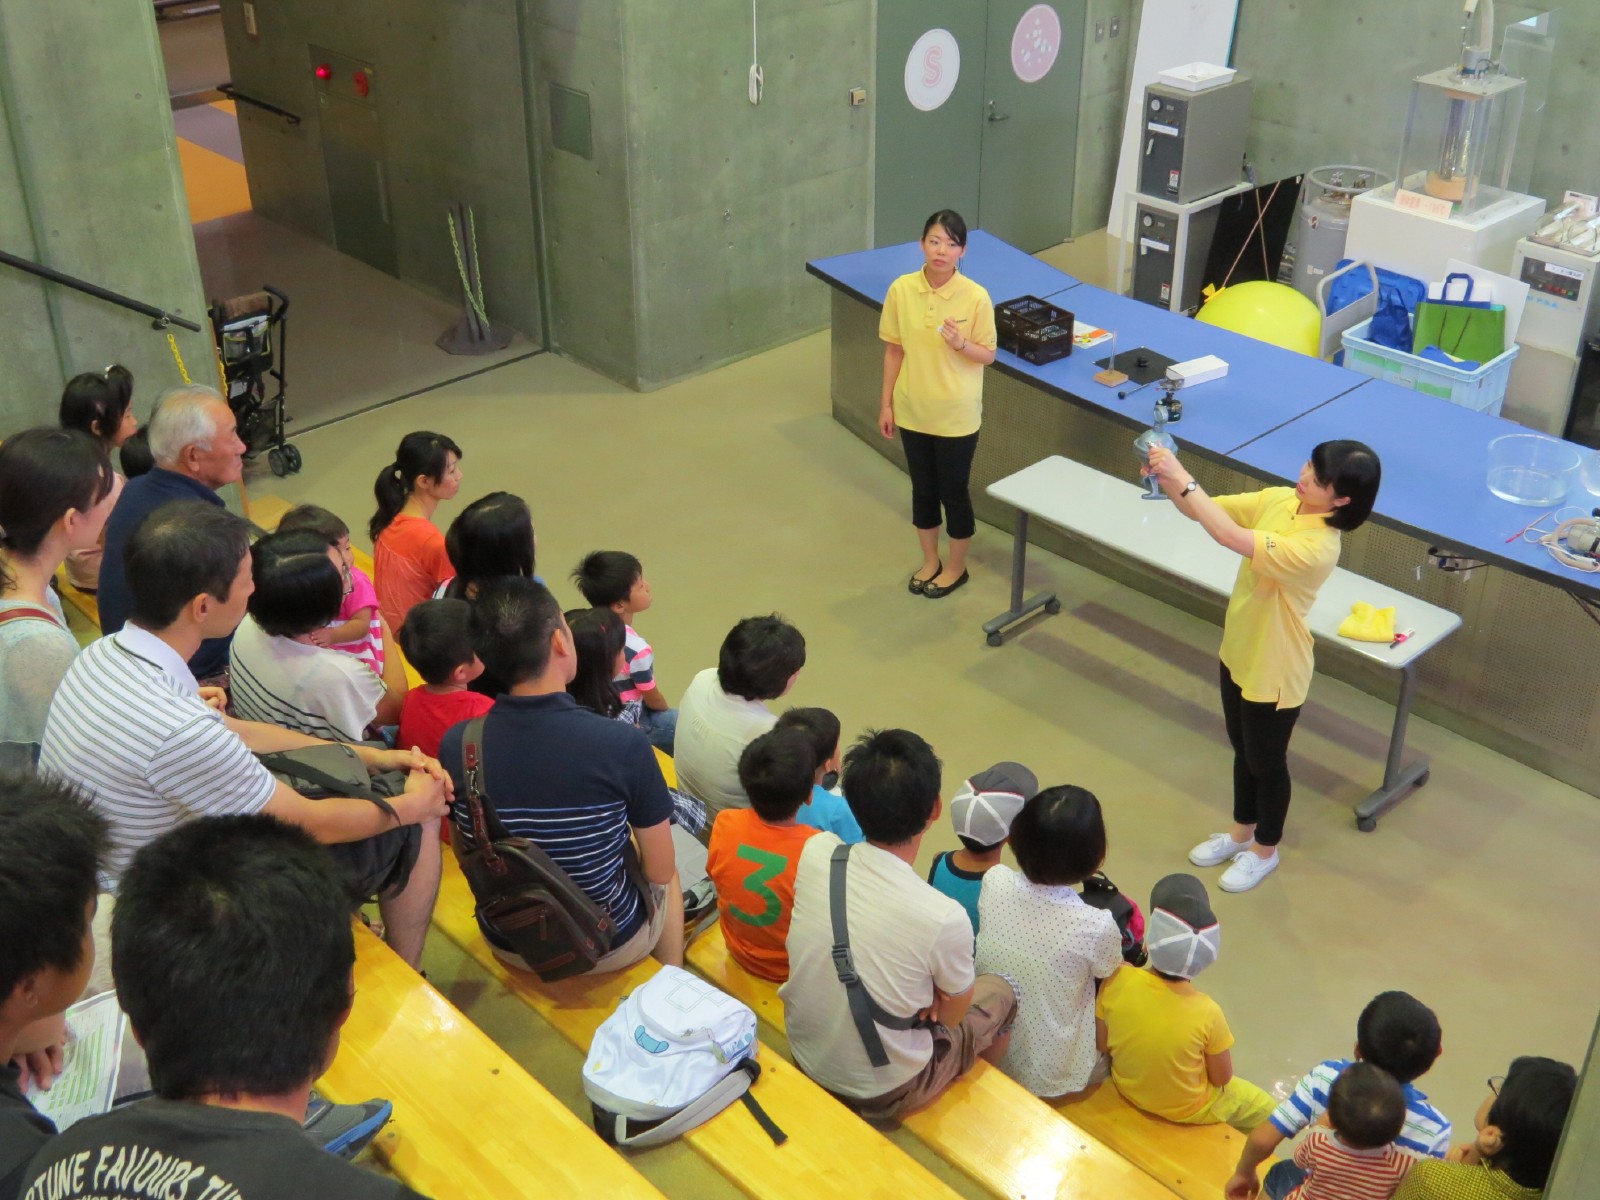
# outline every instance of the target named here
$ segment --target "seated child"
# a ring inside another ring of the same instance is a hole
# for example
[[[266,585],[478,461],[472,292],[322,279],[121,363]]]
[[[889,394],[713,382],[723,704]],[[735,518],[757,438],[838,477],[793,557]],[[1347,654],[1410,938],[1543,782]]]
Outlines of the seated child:
[[[1191,980],[1217,960],[1221,928],[1211,909],[1205,887],[1194,875],[1167,875],[1153,887],[1145,934],[1149,960],[1146,968],[1118,970],[1102,987],[1095,1005],[1100,1048],[1109,1053],[1111,1079],[1126,1100],[1147,1112],[1184,1125],[1226,1123],[1242,1132],[1254,1129],[1273,1111],[1273,1099],[1263,1089],[1232,1074],[1231,1050],[1235,1039],[1218,1004],[1193,986]]]
[[[494,704],[493,698],[471,692],[467,686],[484,668],[472,649],[469,626],[472,607],[462,599],[425,600],[413,608],[398,638],[404,655],[425,681],[423,686],[408,691],[400,717],[397,745],[407,749],[414,746],[433,759],[438,757],[442,737],[452,726],[485,714]]]
[[[277,532],[310,532],[319,535],[339,552],[350,583],[335,621],[312,636],[314,644],[348,653],[367,663],[378,676],[383,677],[385,630],[379,614],[377,594],[371,580],[354,562],[348,525],[329,510],[313,505],[300,505],[291,509],[281,518]]]
[[[961,903],[970,916],[975,936],[980,928],[979,897],[985,872],[999,863],[1014,818],[1038,789],[1037,777],[1018,763],[1002,762],[963,781],[950,803],[951,819],[963,849],[937,854],[926,878],[933,887]]]
[[[118,1001],[146,1055],[155,1096],[76,1122],[35,1156],[21,1179],[23,1196],[199,1197],[339,1197],[343,1200],[414,1200],[418,1193],[325,1150],[303,1128],[313,1081],[329,1067],[352,1004],[355,951],[346,890],[331,856],[302,829],[265,815],[194,818],[142,847],[120,879],[112,925],[112,959]]]
[[[750,974],[781,982],[790,976],[786,943],[793,903],[795,873],[801,848],[819,830],[797,823],[796,814],[809,800],[814,773],[814,750],[810,738],[798,729],[773,729],[750,742],[739,759],[739,778],[751,802],[750,809],[727,809],[716,816],[708,845],[707,872],[715,888],[728,952]]]
[[[1404,1127],[1406,1100],[1400,1084],[1382,1068],[1370,1063],[1356,1062],[1341,1072],[1328,1093],[1327,1126],[1314,1126],[1294,1149],[1293,1163],[1307,1173],[1302,1182],[1287,1194],[1286,1200],[1390,1200],[1416,1159],[1393,1143]]]
[[[1241,1152],[1239,1163],[1225,1190],[1230,1200],[1242,1200],[1257,1194],[1257,1169],[1285,1139],[1294,1137],[1326,1111],[1330,1089],[1340,1073],[1354,1061],[1368,1061],[1384,1070],[1401,1084],[1407,1109],[1404,1128],[1396,1140],[1399,1148],[1419,1157],[1444,1157],[1450,1146],[1451,1126],[1412,1082],[1429,1071],[1442,1049],[1442,1032],[1434,1012],[1404,991],[1383,992],[1368,1003],[1358,1018],[1353,1059],[1331,1059],[1314,1066],[1298,1083],[1293,1093],[1273,1110],[1268,1120],[1251,1132]],[[1277,1162],[1266,1177],[1269,1195],[1285,1196],[1304,1174],[1291,1162]]]
[[[616,677],[624,704],[636,700],[640,706],[637,723],[656,747],[669,754],[673,753],[677,715],[658,687],[653,670],[653,649],[631,625],[637,614],[648,610],[654,599],[638,558],[623,551],[595,551],[586,556],[571,574],[584,598],[591,606],[609,608],[622,618],[625,628],[624,668]]]
[[[97,873],[108,844],[107,822],[64,787],[31,778],[0,778],[0,827],[6,831],[0,842],[0,1199],[18,1198],[27,1163],[57,1132],[53,1123],[35,1109],[23,1093],[21,1075],[11,1058],[37,1052],[60,1035],[60,1015],[78,999],[89,979],[95,960],[92,920],[98,895]],[[50,1035],[29,1041],[30,1033],[47,1028]]]
[[[638,700],[625,702],[616,681],[620,670],[625,673],[624,658],[625,623],[611,608],[570,609],[563,614],[572,635],[577,662],[574,676],[565,688],[579,706],[606,717],[621,720],[636,726],[641,705]]]
[[[1085,903],[1074,888],[1102,866],[1108,844],[1100,805],[1094,794],[1075,786],[1048,787],[1027,801],[1010,825],[1009,841],[1021,872],[997,863],[983,877],[979,906],[983,919],[976,946],[976,970],[1004,975],[1017,982],[1029,1002],[1021,1007],[1002,1069],[1037,1096],[1052,1097],[1083,1090],[1093,1081],[1100,1056],[1096,1046],[1095,1005],[1096,982],[1112,975],[1123,964],[1121,934],[1113,915]]]
[[[1491,1091],[1475,1114],[1475,1141],[1452,1152],[1448,1162],[1426,1159],[1415,1164],[1395,1195],[1395,1200],[1537,1200],[1544,1192],[1577,1086],[1577,1074],[1571,1065],[1547,1058],[1526,1056],[1513,1059],[1506,1077],[1489,1080]]]
[[[779,717],[776,727],[801,729],[811,738],[816,763],[810,803],[802,807],[797,818],[804,825],[833,833],[848,845],[865,840],[861,828],[844,797],[829,787],[829,777],[836,779],[840,764],[841,725],[836,715],[829,710],[818,707],[796,707],[788,710]]]

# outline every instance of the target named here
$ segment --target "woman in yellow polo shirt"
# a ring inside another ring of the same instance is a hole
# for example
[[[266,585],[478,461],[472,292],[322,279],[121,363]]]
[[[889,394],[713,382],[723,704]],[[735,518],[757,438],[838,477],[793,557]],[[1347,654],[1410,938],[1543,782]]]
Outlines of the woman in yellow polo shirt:
[[[942,598],[967,582],[966,554],[976,526],[968,484],[981,424],[983,368],[994,361],[997,342],[992,301],[985,289],[958,272],[967,244],[967,226],[959,214],[943,209],[927,218],[921,241],[925,266],[894,281],[886,296],[880,322],[880,338],[886,343],[879,423],[883,437],[893,439],[898,428],[912,484],[912,516],[924,561],[907,583],[911,592],[932,599]],[[939,557],[941,506],[949,542],[949,561]]]
[[[1319,590],[1338,564],[1342,532],[1358,529],[1371,514],[1380,485],[1381,466],[1376,454],[1361,442],[1337,439],[1316,445],[1294,488],[1276,487],[1239,495],[1209,497],[1170,451],[1158,447],[1151,451],[1148,473],[1156,475],[1181,512],[1198,522],[1215,541],[1243,557],[1227,608],[1220,657],[1222,707],[1234,759],[1233,829],[1215,834],[1191,850],[1189,860],[1199,867],[1231,863],[1218,885],[1229,892],[1248,891],[1275,869],[1291,792],[1287,748],[1313,673],[1313,641],[1307,618]]]

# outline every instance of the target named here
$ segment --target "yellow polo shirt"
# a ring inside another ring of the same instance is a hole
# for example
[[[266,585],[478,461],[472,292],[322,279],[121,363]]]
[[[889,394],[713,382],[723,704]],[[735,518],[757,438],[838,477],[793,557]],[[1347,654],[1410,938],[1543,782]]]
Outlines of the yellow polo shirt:
[[[897,426],[934,436],[961,437],[977,432],[981,422],[983,366],[958,353],[938,333],[945,319],[957,319],[968,340],[992,349],[997,343],[992,301],[984,288],[958,272],[942,287],[934,290],[921,269],[895,279],[886,296],[880,321],[880,340],[903,347],[906,354],[892,395]]]
[[[1299,500],[1293,488],[1275,487],[1251,493],[1214,497],[1218,503],[1238,525],[1255,531],[1255,548],[1250,558],[1241,562],[1226,614],[1220,656],[1246,700],[1288,709],[1305,702],[1313,671],[1313,641],[1307,618],[1320,588],[1337,566],[1340,550],[1340,532],[1327,526],[1324,515],[1298,515]]]
[[[1208,1080],[1206,1058],[1231,1049],[1235,1040],[1219,1004],[1186,981],[1168,981],[1144,969],[1125,967],[1114,973],[1102,986],[1096,1001],[1096,1017],[1106,1023],[1112,1081],[1129,1102],[1145,1111],[1180,1122],[1200,1113],[1215,1097],[1217,1090]]]

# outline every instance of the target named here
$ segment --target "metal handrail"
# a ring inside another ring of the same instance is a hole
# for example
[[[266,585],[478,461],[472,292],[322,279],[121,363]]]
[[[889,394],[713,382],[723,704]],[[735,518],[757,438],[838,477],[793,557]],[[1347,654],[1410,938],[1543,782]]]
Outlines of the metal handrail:
[[[258,108],[284,118],[292,125],[302,124],[302,118],[296,114],[271,103],[259,99],[238,91],[231,82],[217,85],[217,91],[230,99]]]
[[[0,250],[0,262],[39,277],[65,286],[152,318],[154,329],[165,329],[172,325],[194,332],[202,332],[202,326],[164,310],[15,255]]]

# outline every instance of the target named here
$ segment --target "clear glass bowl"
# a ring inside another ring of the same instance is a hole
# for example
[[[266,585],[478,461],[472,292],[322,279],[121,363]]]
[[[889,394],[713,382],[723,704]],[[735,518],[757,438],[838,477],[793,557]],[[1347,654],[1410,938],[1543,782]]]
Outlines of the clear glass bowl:
[[[1496,438],[1490,443],[1487,485],[1490,491],[1499,498],[1521,505],[1549,508],[1563,504],[1583,456],[1578,448],[1567,442],[1536,434],[1511,434]]]

